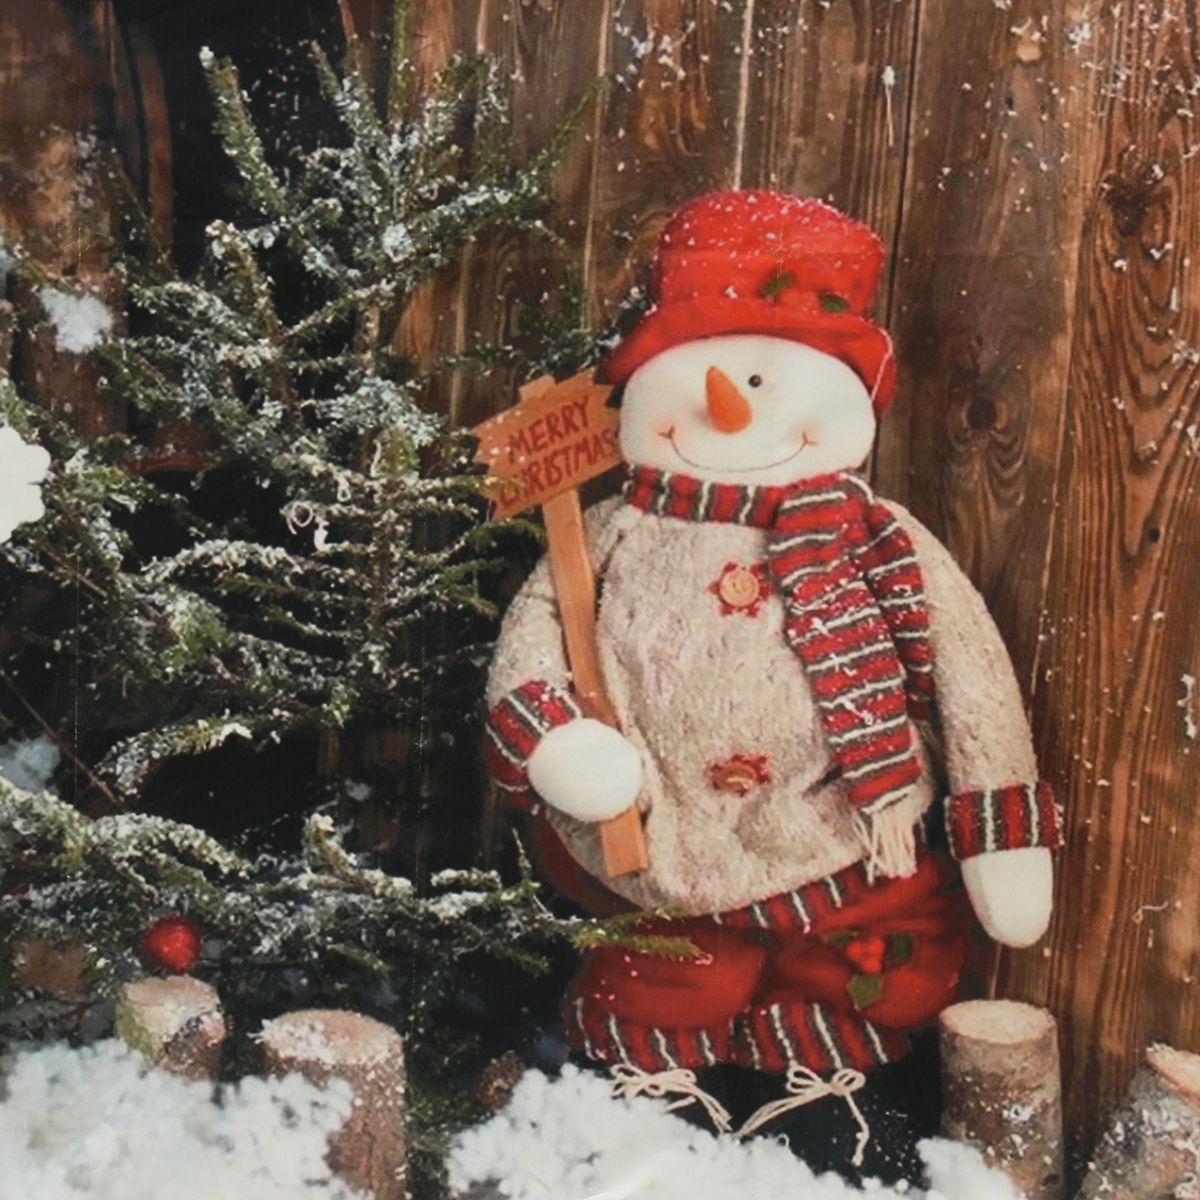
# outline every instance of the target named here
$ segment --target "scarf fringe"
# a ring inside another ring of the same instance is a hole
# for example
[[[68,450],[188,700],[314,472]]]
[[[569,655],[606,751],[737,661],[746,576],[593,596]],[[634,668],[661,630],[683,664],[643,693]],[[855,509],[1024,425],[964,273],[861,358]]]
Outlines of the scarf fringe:
[[[864,851],[864,861],[869,883],[873,883],[877,877],[904,878],[913,875],[917,868],[917,826],[924,814],[924,798],[916,793],[910,793],[882,810],[874,814],[858,813],[855,817],[856,832]]]

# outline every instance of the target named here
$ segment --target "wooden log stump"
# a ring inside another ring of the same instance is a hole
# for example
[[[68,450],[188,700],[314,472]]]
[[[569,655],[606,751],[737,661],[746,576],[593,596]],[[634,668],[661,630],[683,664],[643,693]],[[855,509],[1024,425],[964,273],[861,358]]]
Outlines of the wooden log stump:
[[[37,938],[24,938],[14,947],[14,981],[20,987],[40,992],[61,1000],[86,1000],[90,993],[89,977],[92,958],[83,943],[50,943]]]
[[[408,1195],[405,1126],[405,1077],[402,1039],[395,1030],[379,1022],[352,1012],[328,1010],[306,1010],[290,1013],[266,1024],[261,1034],[266,1068],[272,1074],[298,1073],[319,1086],[331,1079],[341,1079],[353,1086],[354,1098],[350,1118],[331,1142],[329,1163],[345,1180],[377,1200],[405,1200]]]
[[[944,1136],[979,1147],[990,1165],[1008,1176],[1028,1200],[1061,1200],[1065,1196],[1060,1069],[1056,1021],[1050,1013],[1027,1004],[997,1000],[975,1000],[953,1005],[942,1013],[940,1020],[943,1102],[942,1132]]]
[[[1126,1099],[1114,1112],[1102,1136],[1077,1200],[1200,1200],[1200,1055],[1178,1051],[1161,1044],[1148,1048],[1144,1064],[1136,1071]]]
[[[186,976],[141,979],[124,985],[117,1003],[115,1018],[117,1035],[150,1062],[176,1074],[195,1080],[214,1080],[219,1073],[226,1026],[216,991],[205,982]]]

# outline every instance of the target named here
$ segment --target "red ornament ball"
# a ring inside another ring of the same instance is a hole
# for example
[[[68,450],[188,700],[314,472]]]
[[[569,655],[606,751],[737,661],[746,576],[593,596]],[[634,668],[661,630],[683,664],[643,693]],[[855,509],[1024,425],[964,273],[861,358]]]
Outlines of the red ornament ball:
[[[179,915],[166,915],[152,922],[143,933],[141,947],[143,955],[153,967],[175,974],[184,974],[191,970],[200,958],[203,941],[196,926],[189,918]]]

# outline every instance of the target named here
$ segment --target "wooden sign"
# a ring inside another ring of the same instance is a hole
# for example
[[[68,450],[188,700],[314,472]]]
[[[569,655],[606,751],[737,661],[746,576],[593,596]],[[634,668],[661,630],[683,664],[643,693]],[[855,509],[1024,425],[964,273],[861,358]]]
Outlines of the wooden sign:
[[[606,404],[612,388],[594,383],[593,372],[586,372],[558,385],[547,375],[521,389],[521,403],[475,428],[480,444],[476,459],[488,467],[487,491],[501,520],[546,502],[621,463],[617,440],[618,414]]]
[[[475,428],[480,445],[475,459],[488,467],[487,489],[500,519],[541,505],[548,538],[548,553],[575,694],[586,714],[618,729],[619,723],[604,688],[596,638],[596,586],[584,529],[578,486],[621,462],[617,439],[618,415],[606,405],[611,388],[596,383],[590,370],[558,384],[548,375],[522,388],[518,405]],[[606,873],[611,877],[646,870],[648,859],[640,815],[635,806],[599,826]]]

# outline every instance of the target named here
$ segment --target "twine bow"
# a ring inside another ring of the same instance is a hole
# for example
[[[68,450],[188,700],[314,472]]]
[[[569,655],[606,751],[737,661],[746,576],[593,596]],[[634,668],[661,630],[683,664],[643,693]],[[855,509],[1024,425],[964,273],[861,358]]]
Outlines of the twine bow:
[[[784,1113],[798,1109],[825,1097],[836,1097],[846,1102],[859,1127],[854,1155],[851,1161],[855,1167],[862,1166],[864,1150],[870,1138],[870,1129],[853,1095],[864,1086],[866,1079],[862,1072],[847,1068],[840,1069],[827,1081],[809,1068],[794,1064],[788,1070],[786,1088],[788,1095],[764,1105],[751,1115],[735,1135],[740,1139],[750,1137],[762,1127]]]
[[[699,1086],[693,1070],[679,1068],[651,1073],[626,1062],[614,1065],[610,1071],[613,1078],[612,1095],[618,1098],[630,1098],[641,1095],[654,1099],[660,1099],[677,1096],[667,1107],[667,1111],[674,1111],[693,1103],[700,1103],[719,1133],[728,1133],[731,1129],[731,1116],[718,1100]]]

